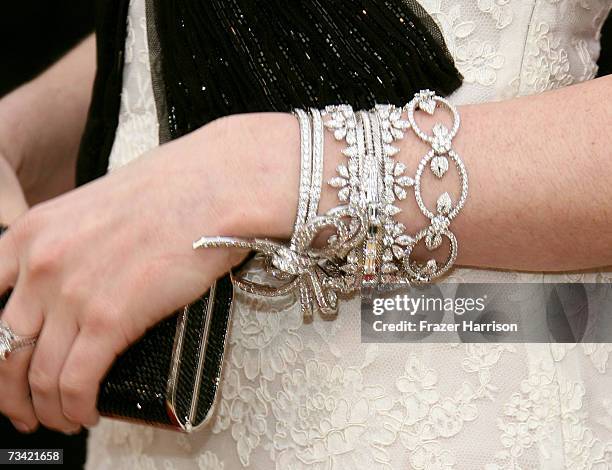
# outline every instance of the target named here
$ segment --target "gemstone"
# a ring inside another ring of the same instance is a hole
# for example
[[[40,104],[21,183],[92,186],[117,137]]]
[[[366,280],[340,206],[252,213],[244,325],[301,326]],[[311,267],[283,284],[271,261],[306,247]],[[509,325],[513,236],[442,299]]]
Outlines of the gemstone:
[[[376,271],[376,240],[367,240],[366,244],[365,253],[364,274],[374,274]]]
[[[9,339],[3,336],[1,337],[0,338],[0,358],[1,360],[6,359],[10,351],[10,345],[8,340]]]
[[[452,206],[452,201],[450,196],[448,192],[445,192],[438,198],[437,203],[437,212],[442,215],[447,215],[450,213]]]
[[[449,168],[449,164],[448,159],[444,156],[437,156],[432,159],[431,164],[431,170],[437,178],[442,178]]]

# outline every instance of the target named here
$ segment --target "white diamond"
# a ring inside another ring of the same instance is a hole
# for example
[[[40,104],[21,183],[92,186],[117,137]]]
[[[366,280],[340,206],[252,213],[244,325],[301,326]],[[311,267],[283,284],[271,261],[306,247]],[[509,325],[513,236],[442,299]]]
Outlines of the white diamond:
[[[394,127],[393,126],[390,130],[391,133],[393,137],[397,140],[402,139],[404,136],[404,132],[401,130]]]
[[[343,178],[348,179],[349,177],[349,172],[346,166],[342,165],[338,165],[337,167],[337,171]]]
[[[406,130],[410,128],[410,124],[409,121],[405,120],[399,120],[393,123],[393,124],[396,128],[404,130]]]
[[[401,186],[397,185],[395,185],[394,188],[394,192],[396,196],[399,200],[403,200],[406,199],[407,195],[407,193]]]
[[[344,121],[340,119],[330,119],[325,123],[326,127],[330,128],[331,129],[336,129],[340,128],[344,126]]]
[[[436,102],[432,99],[430,98],[419,102],[419,108],[424,111],[431,115],[433,115],[435,111],[436,106]]]
[[[6,359],[6,357],[10,350],[10,347],[8,343],[5,338],[0,338],[0,359]]]
[[[386,207],[386,213],[390,216],[392,217],[396,215],[401,212],[401,209],[396,206],[392,205],[393,204],[388,204]]]
[[[398,178],[397,178],[396,182],[400,185],[405,187],[406,186],[411,186],[414,184],[414,180],[410,177],[406,176],[402,176]]]
[[[347,264],[339,268],[343,271],[347,273],[354,274],[357,270],[357,266],[353,264]]]
[[[430,275],[435,273],[437,269],[437,263],[435,259],[430,259],[427,263],[423,269],[423,272]]]
[[[384,147],[385,154],[389,157],[391,157],[395,155],[399,152],[399,149],[397,147],[387,144],[385,144]]]
[[[450,213],[452,205],[452,201],[450,196],[447,191],[438,198],[437,203],[437,209],[438,213],[443,215],[447,215]]]
[[[431,161],[431,170],[438,178],[442,178],[449,168],[449,164],[448,159],[444,156],[435,156]]]
[[[347,185],[347,180],[344,178],[340,177],[334,177],[329,180],[329,185],[335,188],[341,188]]]
[[[450,223],[449,219],[442,215],[437,215],[432,219],[431,224],[431,229],[435,232],[441,232],[447,229]]]
[[[405,252],[401,247],[397,245],[393,245],[392,247],[393,253],[397,259],[401,259],[405,256]]]
[[[346,135],[346,128],[343,127],[343,128],[336,129],[334,132],[334,136],[336,140],[343,140]]]
[[[430,251],[433,250],[437,249],[442,243],[442,236],[438,233],[429,233],[426,237],[425,241],[426,246]]]
[[[393,273],[397,271],[398,271],[398,269],[396,265],[391,263],[384,263],[381,268],[381,271],[386,274]]]
[[[434,136],[431,143],[433,149],[437,154],[441,154],[446,153],[451,150],[451,140],[448,129],[443,125],[438,123],[433,127],[433,132]]]
[[[388,107],[384,108],[380,108],[379,111],[379,115],[381,119],[384,122],[388,122],[389,116],[390,116]]]
[[[357,156],[357,147],[355,146],[352,146],[344,148],[341,152],[347,157],[350,158]]]
[[[415,241],[414,240],[411,236],[407,235],[402,235],[398,237],[395,239],[396,244],[403,246],[407,246],[413,243]]]
[[[338,193],[338,197],[340,201],[345,202],[348,200],[350,193],[350,187],[346,186],[345,185]]]
[[[348,132],[346,136],[346,140],[347,144],[352,145],[356,144],[356,135],[354,130],[352,130]]]

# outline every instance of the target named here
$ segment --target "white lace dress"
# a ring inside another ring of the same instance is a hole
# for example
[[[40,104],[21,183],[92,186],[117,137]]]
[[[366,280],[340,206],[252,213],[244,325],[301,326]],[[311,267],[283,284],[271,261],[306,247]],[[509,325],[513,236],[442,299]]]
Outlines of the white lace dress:
[[[208,429],[191,436],[104,419],[90,434],[87,469],[232,470],[241,468],[295,470],[488,469],[612,469],[612,344],[361,344],[358,299],[342,304],[337,321],[303,324],[299,309],[291,298],[271,302],[241,294],[237,296],[217,413]],[[573,84],[595,77],[600,29],[610,9],[611,0],[421,0],[424,7],[438,22],[465,82],[450,99],[457,104],[505,99]],[[132,0],[129,18],[120,124],[111,158],[111,169],[130,161],[158,143],[158,128],[149,67],[144,0]],[[457,269],[452,277],[469,280],[553,280],[555,276]],[[564,280],[612,281],[609,272],[565,276]]]

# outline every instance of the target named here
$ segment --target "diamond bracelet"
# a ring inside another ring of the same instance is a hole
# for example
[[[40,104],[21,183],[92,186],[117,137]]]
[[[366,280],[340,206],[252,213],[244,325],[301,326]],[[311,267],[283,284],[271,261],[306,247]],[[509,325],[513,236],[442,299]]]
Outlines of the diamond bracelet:
[[[311,316],[315,309],[324,314],[336,314],[338,305],[338,297],[372,285],[396,283],[427,283],[441,276],[451,268],[457,256],[458,243],[449,226],[465,204],[468,190],[467,172],[459,155],[452,147],[452,140],[458,131],[460,122],[456,107],[430,90],[423,90],[402,108],[391,105],[376,105],[372,110],[355,112],[350,105],[328,106],[325,110],[293,111],[300,124],[301,145],[299,198],[295,227],[289,244],[263,239],[245,239],[229,237],[203,237],[192,244],[194,248],[219,247],[247,248],[259,252],[264,259],[266,268],[281,284],[270,285],[255,283],[238,275],[235,279],[237,287],[257,295],[276,296],[297,291],[304,316]],[[337,175],[327,183],[338,190],[339,205],[322,215],[317,215],[323,172],[323,130],[324,126],[339,141],[345,141],[346,147],[341,151],[348,161],[336,168]],[[427,167],[438,180],[447,175],[451,160],[460,178],[460,194],[455,204],[448,191],[438,196],[435,211],[427,208],[422,195],[422,180]],[[410,130],[420,139],[432,147],[420,161],[414,177],[406,175],[406,164],[396,160],[399,150],[394,144],[405,137]],[[421,212],[428,220],[428,225],[413,235],[406,233],[406,227],[394,219],[400,212],[399,203],[408,198],[410,190],[414,191],[415,200]],[[453,116],[453,124],[450,130],[440,123],[435,124],[430,135],[420,128],[415,118],[416,111],[424,111],[432,116],[439,107],[447,108]],[[449,240],[449,255],[442,265],[433,258],[422,264],[411,259],[414,248],[423,240],[428,251],[438,250],[445,237]],[[324,230],[333,230],[323,247],[312,246],[314,241]]]

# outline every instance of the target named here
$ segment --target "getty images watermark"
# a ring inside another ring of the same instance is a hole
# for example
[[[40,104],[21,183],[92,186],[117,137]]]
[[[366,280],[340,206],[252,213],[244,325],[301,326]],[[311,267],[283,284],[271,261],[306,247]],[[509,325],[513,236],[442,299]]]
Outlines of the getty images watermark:
[[[362,292],[361,325],[362,341],[382,343],[391,342],[612,342],[612,284],[596,283],[591,284],[571,283],[542,283],[452,284],[448,283],[415,287],[393,286],[384,289]]]

